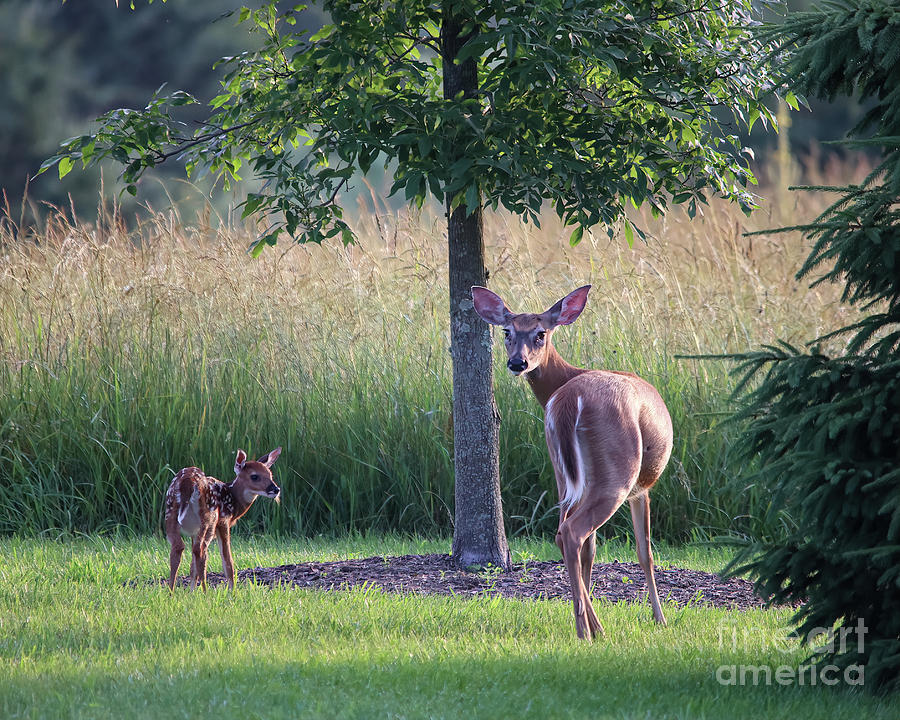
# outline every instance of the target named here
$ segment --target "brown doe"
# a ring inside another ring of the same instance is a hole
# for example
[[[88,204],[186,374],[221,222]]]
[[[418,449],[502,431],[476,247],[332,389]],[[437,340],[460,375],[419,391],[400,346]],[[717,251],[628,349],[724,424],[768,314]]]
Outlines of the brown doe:
[[[165,526],[167,538],[171,546],[169,588],[173,590],[185,543],[181,534],[191,537],[191,552],[190,585],[193,590],[199,583],[205,590],[208,550],[213,537],[217,536],[225,574],[229,588],[234,588],[235,573],[231,550],[230,532],[236,521],[245,514],[258,496],[265,496],[280,502],[280,488],[274,483],[271,468],[281,453],[280,446],[256,461],[248,461],[245,451],[238,450],[234,467],[235,479],[230,483],[224,483],[194,467],[183,468],[175,476],[167,491],[165,501]]]
[[[666,624],[656,587],[650,539],[649,490],[658,480],[671,454],[673,442],[672,421],[662,398],[652,385],[632,373],[577,368],[566,362],[551,344],[552,333],[558,326],[572,324],[583,311],[590,285],[578,288],[541,314],[512,314],[501,297],[483,287],[472,287],[475,310],[486,322],[503,327],[510,371],[516,375],[524,374],[545,412],[545,435],[555,474],[560,504],[559,529],[556,537],[570,580],[578,638],[590,639],[604,631],[590,600],[591,572],[596,550],[596,532],[627,499],[630,505],[638,558],[646,578],[655,621]]]

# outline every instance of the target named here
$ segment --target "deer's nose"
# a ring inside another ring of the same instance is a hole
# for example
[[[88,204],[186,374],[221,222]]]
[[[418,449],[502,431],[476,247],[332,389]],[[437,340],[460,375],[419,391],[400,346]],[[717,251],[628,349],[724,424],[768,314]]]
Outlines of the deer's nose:
[[[510,358],[507,363],[508,369],[512,372],[517,373],[521,373],[525,371],[527,367],[527,363],[520,359],[514,359]]]

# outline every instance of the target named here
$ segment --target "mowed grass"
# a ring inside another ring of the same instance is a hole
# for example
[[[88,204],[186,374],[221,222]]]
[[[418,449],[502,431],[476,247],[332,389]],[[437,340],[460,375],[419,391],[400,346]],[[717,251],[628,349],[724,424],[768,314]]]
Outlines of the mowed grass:
[[[371,588],[347,592],[323,592],[240,585],[234,593],[219,589],[205,593],[169,592],[150,581],[163,576],[167,550],[161,538],[94,537],[56,540],[0,539],[0,717],[7,718],[482,718],[672,718],[897,717],[897,704],[843,686],[721,685],[715,678],[720,665],[799,666],[806,653],[783,638],[790,613],[784,610],[734,612],[697,607],[668,609],[669,627],[656,627],[646,605],[598,605],[608,636],[590,645],[575,640],[569,603],[386,595]],[[235,540],[238,566],[446,550],[449,542],[358,536],[338,540],[283,541],[246,536]],[[727,559],[722,550],[661,548],[656,549],[661,561],[708,569]],[[553,557],[552,545],[533,541],[512,544],[516,557]],[[631,559],[629,548],[612,543],[601,547],[600,557]]]

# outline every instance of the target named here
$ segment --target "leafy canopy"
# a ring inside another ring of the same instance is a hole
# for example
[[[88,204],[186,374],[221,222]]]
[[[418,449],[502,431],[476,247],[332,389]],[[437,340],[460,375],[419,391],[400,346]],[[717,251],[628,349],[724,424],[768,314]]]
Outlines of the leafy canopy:
[[[178,118],[179,107],[199,102],[185,92],[158,93],[143,110],[116,109],[100,117],[96,132],[67,140],[40,172],[56,164],[62,177],[78,162],[87,165],[109,156],[123,164],[126,189],[133,194],[143,171],[175,155],[185,159],[189,174],[209,169],[227,183],[248,169],[265,184],[244,201],[244,216],[258,213],[268,221],[254,252],[286,232],[300,241],[320,242],[337,234],[347,243],[353,236],[342,215],[338,197],[356,172],[380,163],[393,174],[392,191],[421,206],[429,194],[456,207],[501,206],[537,223],[542,203],[548,200],[562,219],[576,227],[571,242],[579,241],[583,228],[604,222],[611,232],[629,202],[662,211],[671,202],[688,204],[691,215],[710,192],[737,201],[748,211],[754,203],[747,184],[754,182],[737,135],[738,126],[774,120],[759,98],[770,81],[759,61],[767,46],[752,35],[751,0],[715,4],[693,0],[534,0],[513,3],[497,0],[464,0],[452,4],[455,18],[470,18],[463,32],[469,38],[456,60],[477,59],[479,91],[474,97],[445,99],[442,90],[442,3],[329,0],[323,4],[333,23],[312,34],[298,29],[304,5],[281,11],[276,2],[235,13],[261,37],[260,50],[222,59],[222,92],[210,101],[208,119],[194,128]],[[626,222],[626,236],[631,243],[634,229]]]

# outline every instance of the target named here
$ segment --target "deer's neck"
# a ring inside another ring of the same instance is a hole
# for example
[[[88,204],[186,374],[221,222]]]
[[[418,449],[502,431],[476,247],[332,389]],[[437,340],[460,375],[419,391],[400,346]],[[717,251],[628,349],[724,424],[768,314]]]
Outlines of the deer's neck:
[[[526,374],[530,386],[542,407],[546,407],[547,403],[552,395],[564,384],[574,377],[585,372],[585,369],[575,367],[564,360],[552,345],[548,345],[545,361],[536,369]]]
[[[234,481],[224,485],[222,492],[222,498],[220,510],[220,514],[226,517],[230,525],[232,525],[247,512],[257,497],[252,495],[249,501],[245,500],[244,495]]]

